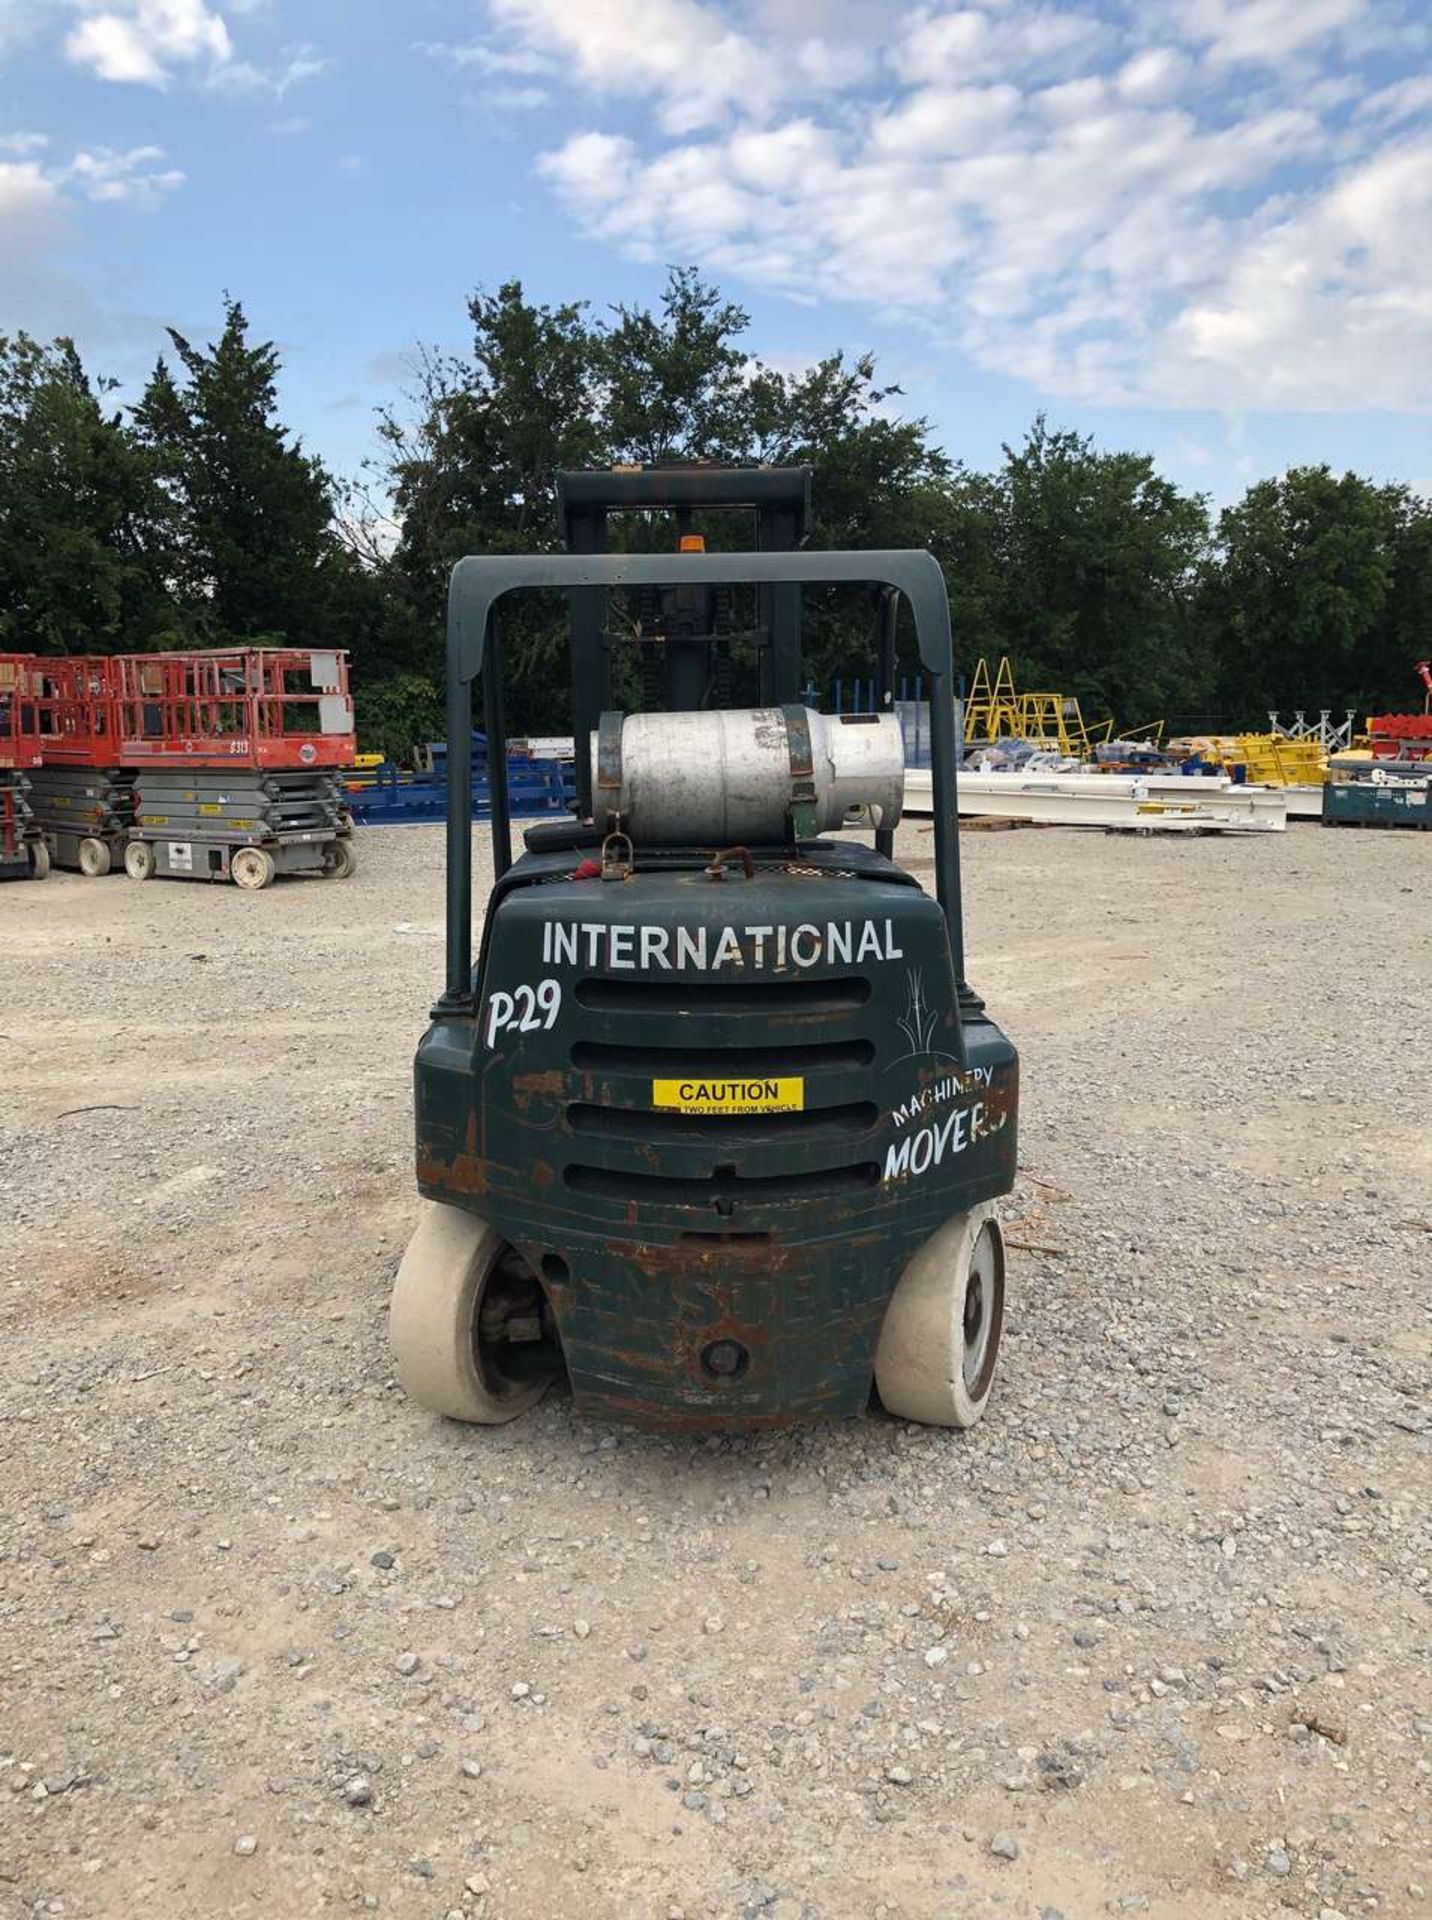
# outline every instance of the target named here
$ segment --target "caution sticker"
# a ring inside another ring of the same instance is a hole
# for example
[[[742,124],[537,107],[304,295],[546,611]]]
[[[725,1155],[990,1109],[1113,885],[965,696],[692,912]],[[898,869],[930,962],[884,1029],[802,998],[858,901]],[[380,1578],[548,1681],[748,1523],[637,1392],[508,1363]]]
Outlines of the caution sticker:
[[[804,1107],[804,1078],[770,1077],[702,1079],[696,1077],[681,1079],[657,1079],[652,1082],[653,1108],[699,1115],[743,1115],[802,1111]]]

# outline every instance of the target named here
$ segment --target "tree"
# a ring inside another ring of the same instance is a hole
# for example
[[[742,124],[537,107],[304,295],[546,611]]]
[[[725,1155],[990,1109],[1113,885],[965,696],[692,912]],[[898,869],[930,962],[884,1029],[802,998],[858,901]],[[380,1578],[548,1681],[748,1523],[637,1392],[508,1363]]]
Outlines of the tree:
[[[184,378],[177,382],[163,361],[157,366],[134,415],[135,433],[160,474],[174,531],[175,592],[195,641],[210,644],[266,639],[335,644],[330,577],[347,563],[334,531],[333,486],[320,460],[306,453],[277,418],[278,352],[272,342],[249,344],[247,319],[238,300],[225,298],[225,324],[217,341],[198,349],[173,328],[168,332]]]
[[[825,549],[936,546],[951,469],[949,458],[930,444],[928,423],[922,418],[898,419],[891,404],[902,395],[898,385],[879,385],[873,356],[864,354],[849,362],[839,351],[798,374],[785,374],[758,364],[747,386],[747,457],[763,462],[809,467],[812,471],[812,516],[807,545]],[[849,594],[806,590],[804,661],[807,678],[818,687],[841,675],[869,676],[873,667],[871,611],[868,605],[853,604]],[[907,637],[902,665],[918,671]]]
[[[648,310],[617,306],[615,324],[600,328],[594,336],[595,368],[602,387],[601,436],[609,459],[651,464],[673,460],[728,460],[743,456],[750,442],[750,410],[746,379],[748,355],[736,342],[750,325],[748,313],[702,281],[693,268],[672,269],[661,298],[659,318]]]
[[[1018,685],[1055,689],[1077,697],[1092,713],[1110,713],[1127,725],[1200,703],[1212,674],[1194,620],[1195,588],[1209,533],[1204,498],[1183,494],[1156,472],[1150,455],[1098,452],[1089,438],[1049,427],[1041,414],[1018,450],[1007,447],[994,494],[1001,587],[996,617],[1000,651],[1012,655]]]
[[[1293,468],[1279,479],[1260,481],[1219,517],[1217,564],[1204,588],[1207,613],[1217,637],[1221,704],[1259,716],[1266,710],[1371,709],[1406,702],[1413,657],[1427,645],[1427,605],[1432,582],[1432,530],[1427,507],[1399,486],[1380,486],[1349,472],[1336,477],[1327,466]]]
[[[592,464],[600,455],[594,337],[583,303],[534,307],[514,280],[491,294],[479,291],[468,302],[474,340],[466,357],[420,348],[406,415],[389,408],[380,417],[381,454],[376,477],[391,499],[400,532],[391,562],[394,603],[389,664],[436,690],[441,683],[442,622],[448,573],[468,553],[545,551],[556,545],[555,474],[563,466]],[[509,719],[515,727],[565,711],[561,627],[551,608],[536,608],[526,599],[504,613],[505,662],[510,686]]]
[[[44,653],[98,651],[163,643],[169,632],[162,497],[152,468],[119,417],[101,404],[111,384],[91,381],[72,342],[62,338],[46,348],[22,334],[0,340],[0,646]]]

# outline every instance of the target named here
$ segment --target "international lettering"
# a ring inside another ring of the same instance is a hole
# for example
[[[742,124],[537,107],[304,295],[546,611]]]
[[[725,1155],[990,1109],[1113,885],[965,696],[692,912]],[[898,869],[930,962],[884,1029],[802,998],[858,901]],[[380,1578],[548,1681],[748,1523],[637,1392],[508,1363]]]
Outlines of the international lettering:
[[[552,919],[543,923],[542,960],[546,966],[581,966],[590,971],[676,972],[801,971],[872,962],[892,962],[904,958],[890,919],[802,923],[795,925],[662,926]]]

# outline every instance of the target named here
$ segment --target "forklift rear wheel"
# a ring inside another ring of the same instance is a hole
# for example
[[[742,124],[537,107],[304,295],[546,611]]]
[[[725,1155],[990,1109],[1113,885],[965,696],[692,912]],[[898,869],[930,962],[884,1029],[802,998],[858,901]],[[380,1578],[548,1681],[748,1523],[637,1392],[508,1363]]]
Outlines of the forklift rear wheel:
[[[465,1422],[494,1425],[509,1422],[538,1402],[549,1383],[549,1373],[520,1378],[502,1367],[501,1343],[482,1338],[481,1321],[485,1300],[504,1263],[516,1256],[498,1233],[481,1218],[461,1208],[424,1199],[420,1220],[400,1263],[390,1307],[389,1332],[400,1383],[411,1398],[428,1409]]]
[[[231,878],[237,886],[245,890],[260,890],[272,884],[276,873],[276,865],[271,855],[264,849],[255,847],[242,847],[231,856],[229,869]]]
[[[328,850],[328,858],[325,867],[325,877],[345,879],[351,876],[356,870],[356,857],[351,845],[345,838],[334,841]]]
[[[953,1217],[932,1236],[906,1266],[888,1306],[877,1349],[875,1373],[880,1400],[890,1413],[925,1424],[967,1429],[980,1419],[990,1395],[1003,1327],[1005,1257],[1002,1231],[992,1205],[987,1203]]]
[[[153,848],[148,842],[132,841],[125,848],[124,862],[127,875],[136,880],[149,880],[154,876],[156,869],[156,858]]]
[[[51,855],[47,844],[42,840],[36,840],[30,843],[28,851],[31,877],[37,880],[45,878],[51,870]]]
[[[109,846],[103,841],[94,837],[85,837],[79,843],[77,855],[79,868],[82,874],[88,877],[102,877],[111,871],[111,854]]]

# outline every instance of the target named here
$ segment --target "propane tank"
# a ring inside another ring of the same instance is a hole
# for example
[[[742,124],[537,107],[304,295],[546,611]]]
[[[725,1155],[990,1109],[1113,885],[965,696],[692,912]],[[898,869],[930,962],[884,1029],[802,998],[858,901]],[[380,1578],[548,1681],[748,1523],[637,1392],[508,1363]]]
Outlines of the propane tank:
[[[775,844],[839,827],[852,808],[867,809],[866,825],[889,828],[900,821],[904,795],[904,752],[901,728],[895,714],[826,716],[802,706],[763,709],[605,714],[593,743],[594,803],[599,822],[619,813],[623,830],[645,845]]]

